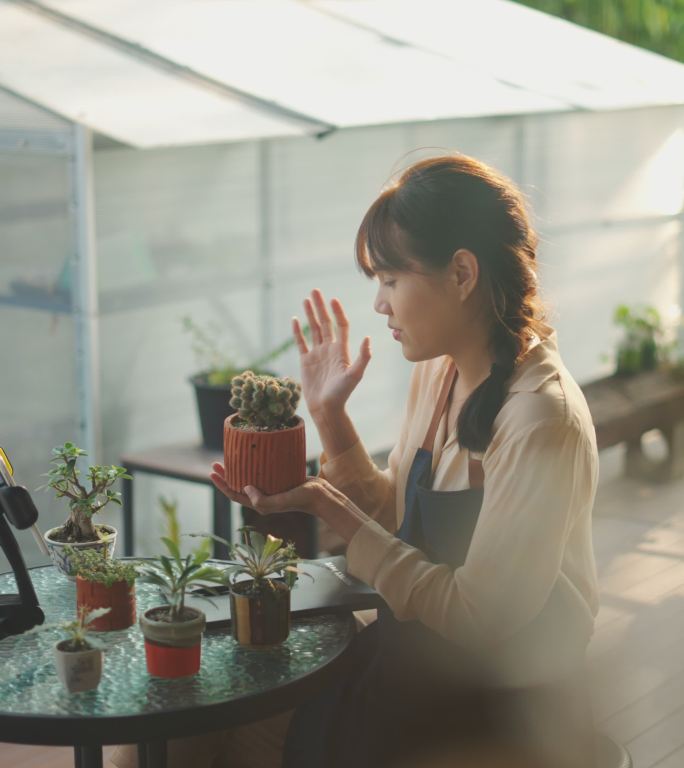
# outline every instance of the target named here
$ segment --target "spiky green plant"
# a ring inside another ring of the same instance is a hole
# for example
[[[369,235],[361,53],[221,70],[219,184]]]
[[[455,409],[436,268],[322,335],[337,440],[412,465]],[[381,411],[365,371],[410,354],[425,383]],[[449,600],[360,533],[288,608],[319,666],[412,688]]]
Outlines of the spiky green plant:
[[[195,323],[190,316],[184,316],[181,320],[183,328],[191,337],[192,348],[201,371],[197,376],[205,379],[208,385],[218,387],[226,387],[230,385],[232,378],[240,372],[245,366],[245,357],[239,362],[224,351],[220,337],[221,329],[215,324],[203,326]],[[291,348],[295,343],[294,337],[290,337],[278,345],[257,358],[247,362],[245,367],[263,374],[267,373],[271,363]],[[309,326],[307,325],[302,329],[304,334],[308,332]]]
[[[293,587],[300,573],[311,577],[311,575],[297,568],[300,559],[297,554],[293,543],[286,543],[281,539],[269,534],[265,537],[251,526],[244,526],[239,529],[242,539],[241,543],[233,543],[214,534],[188,534],[194,537],[204,537],[223,543],[229,550],[229,559],[223,563],[229,566],[223,570],[224,580],[234,584],[237,576],[246,574],[254,581],[253,590],[258,592],[267,589],[273,589],[272,578],[282,578],[289,588]]]
[[[50,623],[36,626],[26,632],[26,634],[33,634],[45,631],[60,630],[66,634],[68,643],[63,650],[75,652],[96,649],[104,649],[104,645],[91,637],[89,627],[94,620],[109,613],[111,608],[98,608],[92,609],[87,606],[80,606],[77,611],[77,616],[75,620]]]
[[[278,377],[254,374],[250,369],[232,379],[230,406],[236,409],[240,419],[253,428],[280,429],[289,426],[294,416],[301,394],[301,385],[288,377]]]
[[[145,561],[140,570],[140,580],[160,587],[164,595],[169,602],[168,621],[172,623],[179,621],[183,615],[186,595],[190,584],[197,581],[209,582],[221,584],[225,583],[223,572],[214,567],[205,564],[210,554],[208,546],[201,547],[194,552],[182,557],[178,544],[167,537],[162,537],[162,541],[166,547],[168,555],[161,554],[157,558]]]

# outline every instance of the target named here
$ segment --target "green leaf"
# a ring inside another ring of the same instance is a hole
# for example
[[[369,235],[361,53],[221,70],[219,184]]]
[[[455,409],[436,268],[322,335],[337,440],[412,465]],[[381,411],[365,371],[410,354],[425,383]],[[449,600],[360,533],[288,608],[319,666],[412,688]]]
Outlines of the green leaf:
[[[181,554],[178,545],[171,539],[167,537],[161,537],[161,541],[164,543],[168,550],[175,560],[180,561],[181,559]]]

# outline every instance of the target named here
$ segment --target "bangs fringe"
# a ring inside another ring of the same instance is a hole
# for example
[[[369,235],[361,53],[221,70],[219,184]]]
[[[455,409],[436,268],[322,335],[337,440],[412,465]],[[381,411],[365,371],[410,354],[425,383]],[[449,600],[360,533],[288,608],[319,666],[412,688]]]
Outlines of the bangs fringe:
[[[379,271],[401,271],[409,269],[410,264],[406,240],[392,214],[391,210],[395,192],[394,188],[384,192],[369,208],[360,225],[355,239],[355,256],[358,267],[367,276],[373,279]]]

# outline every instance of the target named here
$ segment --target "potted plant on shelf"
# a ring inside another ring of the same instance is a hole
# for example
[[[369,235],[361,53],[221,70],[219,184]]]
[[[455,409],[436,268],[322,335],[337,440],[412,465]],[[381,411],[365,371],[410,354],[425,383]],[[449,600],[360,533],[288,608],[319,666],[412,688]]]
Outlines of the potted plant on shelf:
[[[47,473],[48,481],[42,488],[52,488],[58,498],[68,498],[69,516],[65,523],[47,531],[44,537],[53,562],[62,573],[73,579],[70,552],[74,550],[91,549],[99,550],[111,557],[114,551],[117,532],[113,526],[93,523],[93,517],[110,503],[121,505],[121,494],[110,489],[119,479],[131,479],[125,468],[117,466],[90,466],[88,472],[88,482],[85,486],[80,480],[80,472],[76,465],[79,458],[88,454],[70,441],[61,446],[53,449],[51,462],[56,465]]]
[[[169,554],[143,563],[139,572],[141,580],[159,587],[168,604],[150,608],[140,616],[139,623],[144,636],[147,668],[151,675],[164,678],[173,678],[192,675],[198,672],[201,660],[201,639],[206,623],[203,611],[185,606],[186,593],[190,584],[196,581],[224,584],[223,572],[205,564],[210,554],[209,544],[182,558],[178,542],[168,537],[161,537]]]
[[[91,609],[85,605],[77,610],[77,618],[72,621],[46,624],[32,628],[28,633],[33,633],[57,629],[61,630],[67,634],[67,638],[57,642],[54,648],[54,657],[58,676],[66,689],[71,693],[88,691],[97,687],[101,679],[103,646],[97,641],[91,638],[89,634],[93,622],[106,614],[110,608],[101,608]]]
[[[239,528],[243,542],[234,544],[212,534],[210,538],[220,541],[228,547],[231,556],[223,575],[230,585],[231,625],[233,637],[240,645],[257,648],[269,647],[283,642],[288,637],[290,628],[290,593],[300,572],[312,577],[296,567],[300,561],[293,545],[271,535],[264,536],[249,526]],[[239,580],[240,575],[249,577]]]
[[[109,612],[92,620],[92,629],[99,631],[112,631],[125,629],[133,625],[136,620],[135,581],[137,577],[136,562],[112,559],[99,551],[89,550],[77,551],[70,552],[70,560],[76,580],[77,607],[88,606],[92,608],[108,608]]]
[[[233,378],[231,387],[232,395],[230,403],[237,412],[226,419],[224,427],[224,457],[225,479],[229,488],[241,493],[246,485],[253,485],[268,494],[278,493],[301,485],[306,480],[306,451],[304,421],[295,413],[301,394],[301,386],[291,378],[260,375],[248,370]]]
[[[263,374],[273,374],[267,367],[295,343],[293,338],[288,339],[273,349],[246,365],[241,365],[221,350],[219,342],[219,330],[211,326],[203,327],[196,324],[188,315],[182,318],[183,329],[191,335],[192,345],[200,371],[189,378],[195,392],[202,435],[203,445],[210,450],[221,450],[223,445],[223,425],[226,418],[235,411],[229,404],[232,378],[245,367]]]
[[[661,347],[660,341],[664,332],[660,315],[654,307],[629,307],[625,305],[619,305],[614,312],[613,318],[614,324],[620,327],[624,333],[617,346],[616,374],[621,375],[627,375],[656,368],[664,351]]]

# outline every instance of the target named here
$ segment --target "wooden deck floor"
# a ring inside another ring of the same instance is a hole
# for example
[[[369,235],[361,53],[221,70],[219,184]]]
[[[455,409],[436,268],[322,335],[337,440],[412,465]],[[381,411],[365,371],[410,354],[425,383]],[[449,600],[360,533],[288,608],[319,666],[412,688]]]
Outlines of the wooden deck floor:
[[[590,651],[596,716],[603,729],[627,746],[638,768],[684,768],[684,481],[658,486],[651,486],[623,478],[620,472],[621,452],[619,448],[601,453],[601,480],[594,516],[594,544],[602,591],[602,605]],[[0,748],[0,768],[67,768],[73,765],[71,749],[42,748],[3,744]]]

